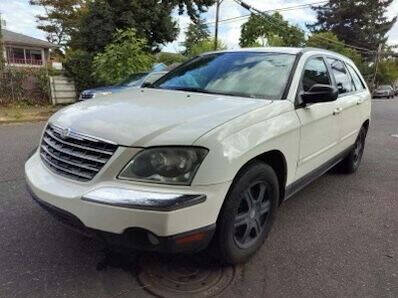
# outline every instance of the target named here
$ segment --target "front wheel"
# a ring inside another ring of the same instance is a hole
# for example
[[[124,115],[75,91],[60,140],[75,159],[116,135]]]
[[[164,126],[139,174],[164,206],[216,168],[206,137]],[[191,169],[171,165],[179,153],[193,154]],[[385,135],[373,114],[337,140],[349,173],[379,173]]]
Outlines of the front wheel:
[[[233,184],[220,213],[217,225],[217,231],[215,240],[220,258],[224,263],[235,264],[245,262],[260,248],[267,236],[274,220],[279,198],[279,186],[278,179],[273,169],[265,163],[257,162],[253,162],[239,173]]]

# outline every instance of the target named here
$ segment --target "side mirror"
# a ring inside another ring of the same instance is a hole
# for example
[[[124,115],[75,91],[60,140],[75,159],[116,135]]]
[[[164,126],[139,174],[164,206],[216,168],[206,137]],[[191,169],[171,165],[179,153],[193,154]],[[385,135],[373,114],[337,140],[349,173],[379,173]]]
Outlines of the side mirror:
[[[149,82],[144,82],[141,86],[141,88],[149,88],[153,85]]]
[[[337,88],[331,85],[315,84],[310,90],[301,94],[302,103],[307,104],[315,103],[328,102],[334,101],[338,98],[339,92]]]

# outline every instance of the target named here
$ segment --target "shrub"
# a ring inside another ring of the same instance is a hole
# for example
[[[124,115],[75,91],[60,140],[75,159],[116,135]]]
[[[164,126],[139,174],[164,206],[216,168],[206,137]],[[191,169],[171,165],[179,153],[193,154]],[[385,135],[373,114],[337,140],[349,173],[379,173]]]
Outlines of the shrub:
[[[125,79],[133,73],[148,71],[154,61],[153,57],[144,50],[149,48],[145,39],[137,37],[135,29],[128,29],[126,30],[119,30],[114,34],[112,43],[106,46],[104,52],[98,54],[94,57],[93,64],[93,75],[97,80],[106,84],[115,84]]]

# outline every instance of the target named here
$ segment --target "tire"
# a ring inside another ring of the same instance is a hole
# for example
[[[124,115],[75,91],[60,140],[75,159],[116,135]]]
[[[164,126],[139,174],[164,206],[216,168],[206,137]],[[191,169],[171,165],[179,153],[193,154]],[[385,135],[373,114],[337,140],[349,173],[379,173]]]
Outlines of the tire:
[[[279,182],[274,170],[267,164],[260,162],[252,162],[241,171],[236,178],[227,196],[219,216],[217,223],[217,230],[214,240],[218,257],[223,263],[232,264],[236,264],[245,262],[261,247],[269,232],[274,221],[279,199]]]
[[[360,165],[362,158],[365,146],[365,142],[367,133],[367,129],[363,127],[362,127],[359,133],[356,141],[353,148],[350,152],[348,156],[343,160],[341,164],[341,168],[344,173],[349,174],[355,173],[358,169]]]

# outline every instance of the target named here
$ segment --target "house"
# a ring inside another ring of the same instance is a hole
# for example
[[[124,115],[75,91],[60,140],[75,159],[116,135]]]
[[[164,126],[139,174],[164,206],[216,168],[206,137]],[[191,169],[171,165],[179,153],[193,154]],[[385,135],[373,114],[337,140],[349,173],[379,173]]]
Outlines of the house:
[[[58,46],[48,42],[35,38],[25,35],[13,32],[8,30],[2,29],[4,52],[3,50],[6,65],[18,67],[42,67],[46,66],[49,62],[49,50],[53,48],[57,48]]]

